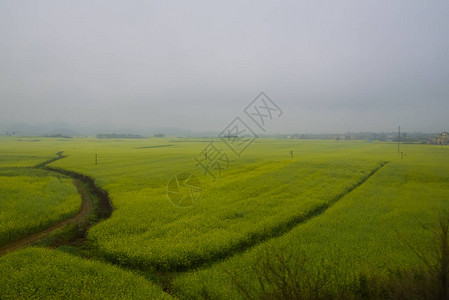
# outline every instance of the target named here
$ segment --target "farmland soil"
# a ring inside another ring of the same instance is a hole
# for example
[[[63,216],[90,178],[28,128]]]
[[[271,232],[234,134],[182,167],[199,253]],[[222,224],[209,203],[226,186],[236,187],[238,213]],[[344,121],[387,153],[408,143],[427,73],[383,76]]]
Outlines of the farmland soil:
[[[55,230],[63,227],[70,224],[74,224],[83,219],[88,217],[93,210],[94,206],[92,198],[89,193],[80,181],[75,178],[73,182],[82,198],[82,205],[80,211],[73,217],[60,222],[40,232],[33,234],[11,243],[0,247],[0,256],[7,253],[27,246],[47,236]]]
[[[82,203],[80,211],[74,216],[68,219],[62,221],[42,231],[30,235],[16,241],[0,247],[0,256],[12,251],[25,247],[48,236],[57,229],[60,229],[68,225],[84,223],[83,224],[93,225],[88,221],[86,222],[91,214],[95,213],[97,219],[102,219],[107,218],[111,215],[113,208],[110,200],[106,192],[100,188],[96,186],[93,179],[87,176],[77,173],[69,171],[47,167],[47,164],[66,157],[60,152],[58,152],[56,157],[45,162],[38,164],[33,168],[43,169],[54,172],[60,173],[73,178],[73,182],[82,199]],[[98,203],[94,203],[92,196],[96,197]],[[84,238],[78,235],[77,240],[84,240]],[[74,243],[73,239],[70,243]]]

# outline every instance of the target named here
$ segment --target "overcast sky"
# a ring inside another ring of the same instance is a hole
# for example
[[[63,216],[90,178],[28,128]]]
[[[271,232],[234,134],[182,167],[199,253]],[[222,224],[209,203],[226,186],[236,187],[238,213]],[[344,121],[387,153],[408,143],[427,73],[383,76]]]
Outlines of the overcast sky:
[[[362,131],[393,131],[400,125],[411,131],[437,132],[449,129],[449,1],[380,1],[334,1],[42,1],[0,0],[0,125],[24,121],[32,123],[63,121],[76,125],[107,124],[142,127],[178,127],[201,131],[220,131],[237,116],[244,116],[243,110],[261,91],[265,91],[285,113],[267,125],[268,132],[293,132],[308,133]]]

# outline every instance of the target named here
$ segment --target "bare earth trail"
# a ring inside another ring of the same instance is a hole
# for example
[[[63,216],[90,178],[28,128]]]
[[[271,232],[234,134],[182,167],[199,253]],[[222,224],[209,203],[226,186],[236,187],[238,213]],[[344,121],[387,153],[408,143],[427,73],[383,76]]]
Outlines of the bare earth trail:
[[[11,243],[0,247],[0,255],[3,255],[7,253],[27,246],[49,235],[53,231],[57,229],[61,228],[67,225],[76,223],[82,219],[87,218],[94,209],[94,204],[92,199],[89,193],[80,181],[75,178],[73,182],[82,198],[82,205],[80,211],[73,217],[60,222],[40,232],[33,234]]]
[[[74,216],[68,219],[62,221],[44,230],[27,236],[16,241],[0,247],[0,256],[12,251],[25,247],[48,236],[55,230],[71,224],[76,224],[88,219],[90,214],[94,212],[98,219],[103,219],[108,218],[111,214],[113,209],[112,204],[108,196],[107,192],[96,186],[94,180],[87,176],[71,171],[70,171],[48,167],[47,165],[57,160],[65,158],[62,151],[55,154],[58,156],[35,166],[36,169],[45,169],[45,170],[62,174],[72,178],[79,194],[81,195],[82,203],[80,211]],[[97,207],[95,207],[92,195],[96,197],[97,201]],[[94,225],[88,222],[89,226]]]
[[[41,168],[52,171],[72,177],[79,193],[82,199],[82,206],[79,212],[73,217],[60,222],[42,231],[23,238],[17,241],[0,247],[0,256],[6,253],[29,245],[47,236],[56,229],[58,229],[70,224],[75,224],[84,218],[88,218],[89,214],[96,209],[91,194],[99,199],[97,215],[100,219],[108,218],[111,214],[113,209],[112,204],[108,196],[107,192],[96,186],[93,179],[84,175],[75,172],[47,167],[48,164],[56,160],[65,158],[61,152],[57,152],[57,157],[34,167]],[[263,235],[259,235],[255,234],[251,239],[238,244],[227,252],[214,255],[206,261],[202,261],[195,265],[182,269],[182,268],[175,271],[185,271],[227,259],[237,254],[245,251],[272,238],[280,236],[288,232],[298,225],[306,222],[324,213],[327,209],[357,188],[363,184],[385,166],[388,162],[384,161],[353,186],[330,201],[319,206],[305,214],[298,215],[287,222],[274,227],[269,234]]]

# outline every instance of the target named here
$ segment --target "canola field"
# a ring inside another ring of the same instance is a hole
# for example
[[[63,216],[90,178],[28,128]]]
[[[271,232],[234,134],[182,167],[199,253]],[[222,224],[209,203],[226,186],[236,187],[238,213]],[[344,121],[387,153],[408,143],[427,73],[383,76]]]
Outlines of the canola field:
[[[396,161],[389,163],[357,189],[344,197],[320,216],[298,226],[286,234],[259,245],[246,252],[234,256],[230,259],[206,268],[186,273],[176,278],[174,285],[179,298],[190,298],[201,293],[213,299],[231,299],[241,298],[241,294],[237,293],[232,282],[232,275],[238,274],[240,280],[250,289],[257,292],[261,290],[260,284],[256,279],[258,275],[252,266],[257,265],[263,255],[281,253],[287,257],[306,257],[308,272],[318,274],[320,270],[331,270],[326,288],[331,290],[340,289],[351,285],[353,278],[360,275],[389,278],[396,269],[421,267],[422,262],[406,244],[410,244],[421,253],[431,254],[433,250],[429,247],[432,234],[422,226],[423,224],[432,229],[439,214],[449,209],[449,178],[447,153],[435,148],[427,158],[423,155],[413,158],[410,154],[406,161]],[[296,262],[294,258],[290,262],[292,268],[296,268]]]
[[[16,240],[20,238],[47,228],[59,221],[69,218],[79,211],[81,204],[81,199],[76,188],[73,184],[73,180],[65,177],[42,170],[26,168],[0,168],[0,246]]]
[[[38,248],[28,248],[0,257],[0,283],[2,287],[0,294],[1,299],[101,299],[174,299],[150,283],[143,277],[107,264],[84,259],[58,251]]]
[[[105,267],[111,264],[130,276],[142,274],[149,287],[141,293],[155,293],[156,297],[174,296],[183,299],[211,298],[216,299],[247,298],[235,288],[234,274],[238,274],[239,280],[256,292],[263,289],[253,267],[263,256],[278,253],[291,257],[307,257],[309,272],[319,273],[321,269],[333,269],[326,282],[326,291],[348,286],[353,277],[363,274],[388,277],[390,272],[398,268],[420,267],[421,262],[403,242],[407,241],[418,249],[427,250],[429,235],[420,224],[433,224],[439,214],[448,208],[449,194],[449,148],[430,145],[402,145],[403,158],[397,153],[397,144],[385,142],[312,140],[257,140],[239,157],[219,141],[214,141],[230,158],[229,166],[215,180],[199,167],[194,158],[203,153],[210,140],[196,139],[155,138],[138,140],[102,140],[91,138],[63,139],[43,139],[31,142],[25,139],[5,138],[0,141],[0,157],[6,158],[0,165],[8,168],[34,165],[55,157],[55,153],[62,151],[67,157],[48,164],[53,168],[75,171],[93,178],[96,184],[107,192],[114,208],[112,216],[90,228],[86,236],[91,253],[89,257]],[[174,175],[188,172],[199,178],[201,193],[191,207],[178,207],[169,200],[166,187]],[[20,251],[0,258],[0,266],[14,259],[15,269],[27,255]],[[87,280],[97,280],[100,274],[93,274],[84,267],[73,272]],[[40,263],[38,259],[16,273],[30,277],[34,264],[38,267]],[[66,250],[39,250],[41,260]],[[20,285],[13,285],[7,278],[8,295],[19,293]],[[62,276],[58,281],[76,291],[81,286],[69,282]],[[123,287],[117,294],[125,297],[132,292]],[[102,273],[103,278],[115,279],[112,271]],[[50,279],[55,269],[49,268],[44,271]],[[75,256],[77,263],[82,264],[86,260]]]

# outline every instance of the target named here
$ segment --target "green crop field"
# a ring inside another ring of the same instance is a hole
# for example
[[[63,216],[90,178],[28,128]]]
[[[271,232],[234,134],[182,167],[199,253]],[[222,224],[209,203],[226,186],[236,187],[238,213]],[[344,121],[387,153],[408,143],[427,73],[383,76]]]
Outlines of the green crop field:
[[[68,178],[42,170],[25,168],[0,168],[0,246],[46,228],[57,222],[74,215],[80,208],[81,204],[81,200],[71,178]]]
[[[30,248],[0,257],[0,299],[70,299],[74,298],[87,299],[172,299],[169,295],[163,293],[158,287],[151,284],[143,277],[106,264],[79,258],[62,252],[36,248]]]
[[[2,138],[0,143],[2,196],[9,204],[0,211],[2,217],[36,212],[29,199],[39,191],[45,191],[46,200],[61,199],[61,193],[77,194],[69,175],[56,175],[55,170],[65,170],[88,176],[94,181],[96,186],[107,192],[113,208],[112,215],[89,228],[80,245],[64,245],[53,251],[40,249],[22,250],[1,257],[0,266],[13,270],[14,275],[2,282],[7,288],[4,297],[29,296],[23,289],[35,290],[37,297],[64,297],[66,292],[58,286],[65,286],[77,298],[145,297],[169,295],[185,299],[262,298],[269,291],[275,293],[273,282],[264,284],[257,266],[267,259],[286,256],[285,268],[300,269],[304,278],[321,279],[320,292],[305,294],[323,298],[333,294],[337,298],[361,298],[368,285],[390,280],[395,272],[426,268],[418,252],[432,258],[429,228],[434,228],[439,215],[449,207],[449,148],[430,145],[403,145],[404,157],[397,154],[397,144],[384,142],[313,140],[256,140],[239,158],[219,139],[214,142],[229,157],[229,164],[215,180],[196,164],[195,158],[201,155],[210,140],[158,138],[133,140],[80,138],[66,139]],[[180,173],[192,173],[198,178],[201,194],[189,207],[180,207],[171,203],[168,191],[172,177]],[[35,166],[56,157],[56,153],[62,151],[65,157],[47,164],[52,170],[13,167]],[[43,265],[48,266],[41,277],[42,289],[29,281]],[[69,282],[71,269],[75,278],[82,278],[82,283]],[[56,202],[43,204],[48,209],[59,209]],[[128,287],[133,278],[139,283],[135,290]],[[103,271],[91,274],[96,265]],[[109,287],[109,282],[116,282],[117,287]],[[28,256],[35,257],[31,265]]]
[[[0,1],[0,299],[100,299],[309,300],[449,300],[449,1],[173,1]]]
[[[241,298],[233,287],[232,280],[233,274],[238,274],[240,280],[253,291],[260,291],[261,287],[256,279],[258,270],[251,269],[267,252],[270,256],[278,252],[290,258],[291,268],[297,267],[295,258],[305,257],[307,261],[306,265],[314,275],[321,270],[331,269],[329,281],[323,289],[335,289],[350,285],[347,281],[359,274],[387,277],[396,269],[412,267],[419,267],[422,263],[414,252],[407,244],[411,245],[420,252],[427,253],[431,252],[429,240],[433,236],[420,225],[425,224],[432,227],[440,212],[447,211],[449,204],[449,191],[448,187],[449,177],[447,152],[436,148],[422,152],[416,147],[416,152],[408,156],[407,161],[391,162],[369,179],[363,185],[344,197],[320,216],[309,221],[286,234],[213,266],[182,275],[175,280],[175,289],[181,298],[189,298],[202,293],[214,299]]]

